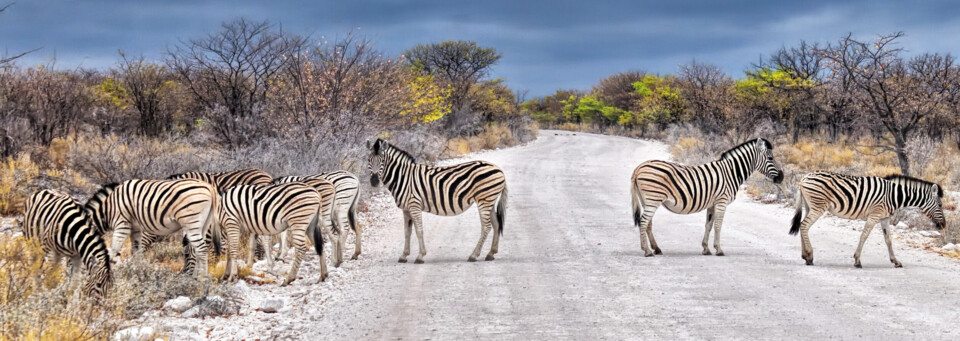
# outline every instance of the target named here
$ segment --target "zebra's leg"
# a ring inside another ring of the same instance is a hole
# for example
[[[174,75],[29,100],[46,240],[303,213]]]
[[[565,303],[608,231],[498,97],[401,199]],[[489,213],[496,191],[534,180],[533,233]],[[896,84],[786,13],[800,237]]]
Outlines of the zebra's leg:
[[[114,231],[110,251],[110,259],[114,260],[118,259],[120,254],[122,250],[123,245],[126,241],[130,234],[131,230],[131,224],[124,219],[120,219]]]
[[[415,264],[420,264],[424,263],[423,258],[427,253],[423,236],[422,213],[420,209],[416,207],[416,209],[411,210],[411,214],[416,232],[419,244],[419,253],[417,259],[415,260]]]
[[[652,216],[651,218],[647,224],[647,226],[646,233],[649,239],[649,242],[654,251],[654,254],[658,255],[662,255],[662,252],[654,238],[652,231]]]
[[[860,240],[856,252],[854,256],[855,262],[854,266],[857,268],[861,268],[862,267],[860,259],[862,248],[866,240],[873,228],[877,222],[875,218],[869,217],[867,221],[861,234]]]
[[[362,250],[361,244],[362,238],[362,226],[356,221],[356,217],[355,208],[356,204],[355,203],[350,207],[348,208],[345,216],[347,216],[347,222],[353,231],[355,235],[355,251],[350,260],[357,260]],[[345,239],[346,234],[344,234]]]
[[[273,246],[274,242],[273,240],[273,236],[269,235],[263,235],[259,237],[261,242],[264,246],[264,253],[266,261],[267,259],[268,268],[271,272],[275,267],[275,260],[273,256],[273,250],[274,252]],[[283,234],[283,232],[280,233]]]
[[[725,212],[726,204],[719,204],[715,206],[714,211],[713,223],[714,229],[714,247],[717,256],[724,256],[724,252],[720,246],[720,238],[723,219]]]
[[[715,206],[707,208],[707,218],[705,226],[705,231],[702,243],[703,250],[702,255],[711,255],[711,252],[709,248],[708,244],[710,233],[714,225],[714,220]]]
[[[249,235],[249,244],[248,244],[250,248],[248,256],[246,260],[246,264],[252,266],[253,263],[255,259],[255,254],[256,252],[255,247],[258,243],[258,239],[256,234],[251,232]]]
[[[146,247],[142,247],[142,242],[143,234],[140,229],[132,229],[130,238],[131,242],[131,247],[132,253],[137,255],[142,254],[143,250]]]
[[[490,203],[477,203],[481,224],[481,231],[480,238],[474,251],[467,260],[472,262],[475,261],[479,255],[486,238],[493,226],[491,219],[493,212],[494,205],[491,201]],[[494,258],[492,253],[487,255],[486,260],[493,260]]]
[[[300,265],[307,251],[306,232],[309,223],[305,223],[294,226],[290,226],[289,229],[295,229],[292,233],[292,238],[294,243],[295,253],[295,258],[287,275],[281,286],[285,286],[288,285],[296,279]],[[327,271],[325,257],[321,256],[321,282],[327,277]]]
[[[499,225],[504,222],[496,220],[495,218],[490,220],[493,222],[497,222],[497,224],[493,226],[493,238],[491,246],[490,251],[486,259],[487,260],[494,260],[494,256],[498,251],[499,244],[499,240],[501,236],[500,231],[502,230],[502,226]],[[491,214],[504,214],[499,212],[495,212]]]
[[[202,224],[203,218],[197,224],[184,226],[184,233],[191,245],[194,252],[196,262],[195,273],[199,279],[209,281],[208,271],[209,269],[207,244],[205,242],[205,230]]]
[[[68,277],[72,279],[78,273],[79,273],[82,262],[81,260],[82,260],[80,255],[77,255],[73,257],[69,260],[70,269]]]
[[[646,232],[652,218],[657,208],[658,207],[645,206],[644,211],[640,219],[640,224],[639,229],[641,237],[641,247],[645,253],[645,257],[650,257],[655,255],[654,251],[650,248],[648,240],[648,235]],[[659,206],[659,201],[656,205]]]
[[[398,261],[398,262],[403,263],[407,263],[407,257],[410,253],[410,242],[413,225],[413,221],[409,211],[403,210],[404,219],[404,223],[405,243],[404,249]]]
[[[902,263],[897,260],[894,254],[894,249],[893,251],[890,233],[890,228],[888,218],[880,221],[881,226],[890,257],[890,261],[894,264],[896,268],[902,268]]]
[[[223,228],[227,236],[227,264],[223,276],[226,281],[232,281],[236,280],[238,274],[237,261],[239,259],[240,247],[240,230],[233,224],[228,223],[223,225]]]
[[[802,258],[806,261],[806,265],[813,265],[813,249],[810,241],[808,232],[814,222],[816,222],[823,213],[823,211],[815,210],[808,210],[807,215],[801,223],[800,229],[802,249]]]
[[[288,230],[283,232],[279,234],[280,244],[280,252],[276,258],[276,260],[282,260],[286,255],[288,251],[289,247],[288,243],[289,241],[289,235],[290,229],[286,229]]]

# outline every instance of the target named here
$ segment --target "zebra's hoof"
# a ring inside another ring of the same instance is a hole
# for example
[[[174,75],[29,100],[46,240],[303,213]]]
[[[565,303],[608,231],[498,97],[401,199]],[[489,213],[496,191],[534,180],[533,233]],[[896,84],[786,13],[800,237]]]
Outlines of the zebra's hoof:
[[[656,248],[655,247],[654,252],[657,255],[661,255],[663,254],[661,250],[662,249]]]
[[[407,259],[405,258],[401,258],[397,260],[399,261],[397,262],[402,263],[407,263]]]
[[[712,255],[711,251],[705,249],[702,253],[702,255]]]
[[[897,262],[895,264],[895,268],[901,268],[904,266],[901,263]]]
[[[360,254],[354,254],[351,258],[351,260],[357,260],[359,255]]]
[[[468,262],[476,262],[477,260],[478,259],[474,256],[470,256],[468,259]]]
[[[805,259],[806,263],[806,265],[810,266],[814,265],[813,260],[812,258],[808,259]]]
[[[645,257],[653,257],[654,255],[654,253],[652,252],[647,252],[646,254],[645,252]]]
[[[421,259],[416,259],[414,263],[417,264],[422,264],[425,262]]]
[[[723,251],[717,251],[716,254],[716,256],[723,256],[725,255]]]
[[[493,255],[487,255],[485,259],[485,261],[491,261],[495,259]]]
[[[860,263],[856,263],[854,264],[855,268],[862,268],[862,265]]]

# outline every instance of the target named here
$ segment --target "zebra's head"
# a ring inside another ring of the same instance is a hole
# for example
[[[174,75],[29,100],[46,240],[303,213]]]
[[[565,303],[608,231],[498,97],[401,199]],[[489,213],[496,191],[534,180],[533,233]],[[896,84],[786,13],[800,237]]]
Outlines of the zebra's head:
[[[747,163],[746,167],[752,167],[754,171],[762,173],[769,179],[777,184],[781,183],[784,177],[784,172],[774,158],[773,151],[773,145],[767,140],[762,138],[758,138],[739,145],[721,154],[720,160],[728,159],[732,159],[740,162]],[[753,164],[748,164],[753,161]]]
[[[91,272],[88,282],[84,286],[84,291],[90,296],[99,301],[104,299],[112,288],[113,282],[109,258],[103,260],[105,264],[99,266]]]
[[[368,158],[368,169],[371,173],[370,182],[371,186],[376,187],[380,185],[380,175],[382,174],[385,162],[384,144],[386,144],[386,142],[379,138],[374,141],[367,141],[367,147],[371,152]]]
[[[938,184],[907,176],[899,175],[891,175],[884,178],[884,179],[898,184],[905,187],[909,204],[905,205],[911,207],[918,207],[926,216],[932,220],[938,229],[942,229],[946,226],[945,218],[942,207],[943,188]],[[909,200],[912,196],[913,200]]]

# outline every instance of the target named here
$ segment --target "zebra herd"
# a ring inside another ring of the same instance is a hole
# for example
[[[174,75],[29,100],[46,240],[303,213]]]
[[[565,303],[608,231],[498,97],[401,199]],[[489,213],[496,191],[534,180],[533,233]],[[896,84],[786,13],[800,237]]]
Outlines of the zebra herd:
[[[328,275],[323,242],[331,241],[334,266],[340,266],[347,229],[355,233],[356,245],[351,260],[360,256],[362,229],[355,218],[360,185],[357,176],[345,171],[275,178],[258,169],[243,169],[220,173],[182,173],[163,180],[135,179],[103,186],[83,205],[64,193],[52,190],[39,190],[27,202],[22,228],[26,237],[39,239],[45,251],[56,262],[62,257],[69,257],[73,274],[82,262],[91,274],[85,290],[94,297],[103,297],[111,286],[110,259],[118,256],[125,240],[129,237],[135,252],[167,236],[183,231],[184,271],[192,271],[202,280],[207,278],[207,247],[219,254],[225,242],[227,257],[226,279],[236,279],[241,237],[249,236],[250,254],[246,257],[249,265],[257,245],[262,245],[272,267],[272,236],[279,236],[282,255],[291,244],[296,258],[282,285],[293,282],[311,241],[320,259],[322,281]],[[420,251],[414,263],[422,263],[426,252],[423,236],[422,212],[445,216],[459,215],[476,203],[481,221],[480,241],[467,260],[476,261],[489,232],[494,232],[486,261],[494,260],[503,230],[508,191],[504,172],[491,162],[475,161],[440,167],[417,162],[412,155],[381,139],[368,142],[370,182],[373,187],[385,185],[404,214],[405,245],[398,262],[407,263],[412,230],[416,230]],[[640,231],[641,247],[647,257],[663,253],[654,239],[652,217],[660,205],[679,215],[708,211],[702,245],[704,255],[710,255],[709,237],[712,230],[715,255],[723,256],[719,237],[726,208],[733,202],[739,188],[753,172],[759,172],[778,185],[784,178],[784,171],[774,158],[772,143],[764,139],[755,139],[731,148],[714,161],[696,167],[656,160],[641,163],[634,171],[630,182],[634,224]],[[881,224],[892,262],[899,268],[890,243],[889,221],[895,211],[915,206],[933,220],[938,228],[945,226],[941,200],[944,191],[937,184],[905,176],[859,177],[821,171],[806,175],[799,183],[797,209],[789,234],[801,233],[802,255],[808,265],[813,265],[813,252],[808,236],[809,227],[826,211],[843,218],[867,220],[854,260],[859,268],[861,247],[874,225]],[[108,250],[105,235],[112,230],[114,234]]]

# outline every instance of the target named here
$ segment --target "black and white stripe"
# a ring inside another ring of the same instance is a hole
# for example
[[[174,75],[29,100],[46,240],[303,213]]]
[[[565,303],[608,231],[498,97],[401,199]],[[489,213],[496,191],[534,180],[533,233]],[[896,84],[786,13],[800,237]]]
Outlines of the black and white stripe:
[[[222,229],[228,240],[228,260],[226,277],[231,280],[236,279],[241,233],[246,231],[254,240],[258,236],[272,236],[291,229],[291,237],[296,254],[295,261],[282,285],[286,285],[296,279],[298,269],[307,249],[306,239],[309,232],[315,244],[315,249],[320,257],[321,271],[321,281],[326,278],[327,269],[324,255],[322,251],[323,241],[322,233],[317,228],[321,207],[321,199],[316,190],[302,183],[295,182],[286,184],[268,185],[243,185],[234,187],[222,193],[217,219],[214,229]],[[266,248],[267,258],[272,263],[272,248]],[[252,262],[252,257],[247,258],[248,265]],[[218,235],[221,231],[214,231],[214,236]]]
[[[371,152],[368,166],[371,173],[371,184],[378,187],[380,180],[390,190],[399,208],[403,209],[405,225],[405,247],[399,261],[404,263],[410,252],[410,242],[411,228],[415,226],[419,243],[420,252],[415,262],[421,264],[426,253],[422,231],[422,211],[445,216],[458,215],[476,203],[478,208],[481,220],[481,235],[474,252],[469,256],[469,261],[475,261],[490,230],[494,231],[492,246],[485,260],[493,260],[498,250],[499,237],[502,233],[507,195],[507,188],[504,174],[500,168],[488,162],[482,161],[473,161],[445,167],[438,167],[417,163],[414,157],[381,139],[367,143]]]
[[[764,139],[755,139],[737,146],[721,154],[718,160],[698,166],[687,166],[672,162],[656,160],[647,161],[641,164],[634,170],[631,180],[632,201],[634,221],[641,234],[641,246],[647,257],[662,253],[652,234],[652,218],[656,210],[662,205],[672,212],[680,214],[690,214],[707,209],[707,220],[702,244],[704,256],[711,254],[708,244],[709,235],[712,228],[714,232],[714,247],[718,256],[724,255],[719,243],[722,222],[727,205],[734,201],[739,186],[754,172],[760,172],[777,184],[783,180],[783,171],[774,159],[772,143]]]
[[[222,172],[188,172],[169,176],[168,179],[172,180],[179,179],[193,179],[203,181],[214,186],[218,193],[239,185],[253,185],[270,183],[272,177],[268,172],[253,168],[248,168]],[[195,268],[196,264],[196,258],[192,248],[185,236],[182,240],[184,248],[184,266],[180,272],[184,273],[192,272]],[[143,234],[143,244],[147,246],[163,238],[162,237],[147,234]],[[212,236],[209,229],[204,241],[210,246],[212,242]],[[213,249],[215,256],[219,256],[222,251],[218,248]],[[261,244],[257,244],[253,249],[258,250]],[[222,240],[226,236],[221,236]]]
[[[42,190],[33,194],[26,202],[23,226],[23,232],[26,237],[39,240],[45,253],[58,265],[62,256],[70,259],[71,269],[70,275],[74,276],[82,262],[91,276],[84,287],[85,292],[94,297],[103,298],[112,283],[110,262],[106,243],[101,235],[92,227],[82,205],[66,194],[55,190]]]
[[[352,173],[345,171],[331,171],[307,176],[288,176],[274,179],[272,183],[284,183],[314,179],[323,179],[328,181],[334,185],[335,189],[335,224],[336,231],[339,235],[339,239],[335,245],[337,245],[334,257],[336,266],[342,262],[342,250],[347,234],[348,227],[355,233],[355,251],[351,259],[356,260],[361,253],[362,228],[358,223],[356,217],[356,207],[358,202],[360,186],[359,185],[359,179]]]
[[[852,176],[822,171],[806,174],[799,184],[796,213],[793,219],[790,234],[801,233],[802,257],[808,265],[813,265],[813,250],[808,235],[808,231],[812,225],[823,213],[828,211],[839,217],[866,221],[854,258],[856,267],[861,267],[860,256],[864,242],[875,225],[880,223],[888,249],[890,260],[897,267],[902,267],[901,263],[894,257],[889,230],[891,217],[898,210],[909,207],[918,208],[932,220],[939,230],[946,226],[941,201],[943,190],[939,185],[919,179],[898,175],[891,175],[883,178]],[[805,208],[807,213],[805,218],[802,213]]]
[[[165,236],[183,230],[186,237],[193,248],[198,251],[199,265],[198,277],[207,279],[207,246],[203,239],[213,219],[218,197],[214,186],[198,180],[129,180],[119,184],[104,185],[86,204],[86,209],[98,231],[102,233],[108,230],[114,230],[110,249],[112,258],[118,256],[125,240],[130,236],[134,251],[139,251],[142,234]],[[214,245],[219,244],[219,236],[214,234]]]

